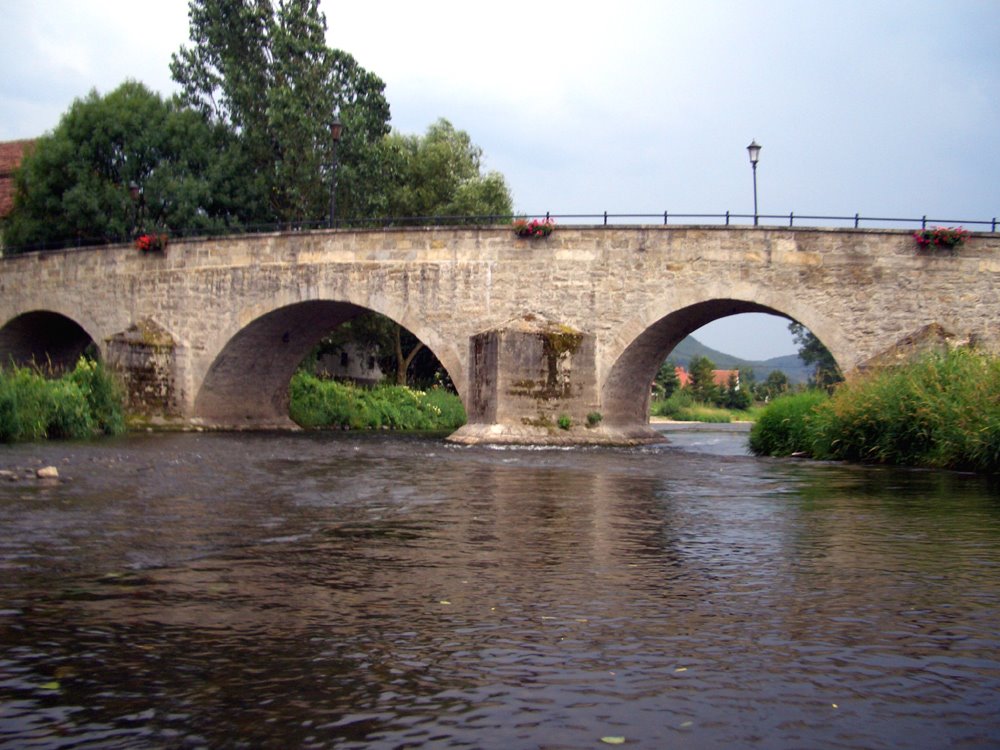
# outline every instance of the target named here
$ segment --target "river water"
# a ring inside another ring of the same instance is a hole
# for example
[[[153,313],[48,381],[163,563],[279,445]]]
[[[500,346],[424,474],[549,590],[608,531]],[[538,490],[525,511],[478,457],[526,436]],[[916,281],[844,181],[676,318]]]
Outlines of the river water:
[[[505,450],[451,446],[436,438],[378,434],[152,435],[85,443],[0,447],[0,468],[19,473],[47,463],[59,467],[60,480],[0,480],[0,748],[585,748],[617,745],[654,748],[929,748],[1000,747],[1000,494],[995,479],[952,473],[898,470],[747,457],[739,432],[671,431],[671,445],[640,449]]]

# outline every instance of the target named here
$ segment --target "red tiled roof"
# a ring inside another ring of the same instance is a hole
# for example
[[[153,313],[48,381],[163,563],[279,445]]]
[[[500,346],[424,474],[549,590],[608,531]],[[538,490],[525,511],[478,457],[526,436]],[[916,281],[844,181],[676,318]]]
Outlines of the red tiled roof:
[[[739,370],[716,370],[711,371],[713,372],[713,380],[716,385],[723,388],[728,388],[731,377],[735,376],[737,384],[739,381]],[[676,366],[675,371],[681,387],[687,387],[691,382],[691,377],[684,367]]]
[[[30,146],[34,144],[34,139],[0,142],[0,218],[6,216],[11,210],[13,203],[13,193],[14,189],[13,174],[15,170],[20,164],[24,155]]]

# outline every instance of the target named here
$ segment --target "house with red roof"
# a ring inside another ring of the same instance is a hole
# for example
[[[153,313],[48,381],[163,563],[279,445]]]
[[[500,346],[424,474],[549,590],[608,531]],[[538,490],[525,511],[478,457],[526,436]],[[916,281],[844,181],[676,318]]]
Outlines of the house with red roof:
[[[729,388],[731,378],[735,378],[735,384],[738,389],[739,385],[739,370],[719,370],[717,369],[712,371],[715,385],[724,389]],[[691,376],[683,366],[676,366],[675,371],[681,388],[688,387],[691,383]]]
[[[6,217],[13,208],[14,182],[14,172],[19,167],[24,156],[28,150],[34,143],[34,139],[0,142],[0,219]]]

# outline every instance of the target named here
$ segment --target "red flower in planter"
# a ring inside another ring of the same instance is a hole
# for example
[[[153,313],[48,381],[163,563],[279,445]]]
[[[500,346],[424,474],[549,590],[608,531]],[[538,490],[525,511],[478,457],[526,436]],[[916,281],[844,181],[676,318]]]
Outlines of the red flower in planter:
[[[168,240],[167,234],[154,234],[144,233],[135,240],[135,245],[140,251],[145,252],[161,250],[166,248]]]
[[[934,228],[917,230],[913,236],[919,247],[926,248],[932,246],[950,249],[962,244],[969,237],[969,232],[961,227],[932,227]]]
[[[533,219],[530,222],[523,218],[519,218],[513,223],[515,234],[519,237],[547,237],[553,232],[555,223],[553,219],[547,218],[543,220]]]

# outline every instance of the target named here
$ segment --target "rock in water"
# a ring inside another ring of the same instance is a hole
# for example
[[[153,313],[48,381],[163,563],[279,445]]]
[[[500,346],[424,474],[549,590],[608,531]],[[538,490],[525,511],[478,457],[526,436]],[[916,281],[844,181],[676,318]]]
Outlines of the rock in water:
[[[52,466],[47,466],[37,469],[36,476],[41,479],[56,479],[59,477],[59,473],[56,467]]]

